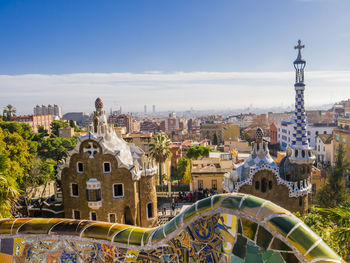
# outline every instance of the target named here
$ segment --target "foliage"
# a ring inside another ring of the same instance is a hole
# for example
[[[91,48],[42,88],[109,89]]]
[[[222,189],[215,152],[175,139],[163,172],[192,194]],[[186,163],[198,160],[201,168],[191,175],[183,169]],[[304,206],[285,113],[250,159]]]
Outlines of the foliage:
[[[4,173],[9,177],[14,178],[12,179],[18,180],[30,171],[30,163],[34,155],[30,153],[29,148],[27,143],[17,132],[11,133],[6,130],[3,134],[4,150],[3,152],[7,158],[7,167]]]
[[[179,161],[178,165],[178,169],[177,170],[178,176],[180,180],[183,180],[185,172],[186,172],[186,167],[187,169],[188,163],[191,161],[188,158],[184,157],[182,157]]]
[[[329,246],[336,252],[343,257],[346,257],[350,252],[350,210],[349,206],[345,207],[340,205],[339,207],[330,209],[312,208],[310,212],[307,216],[301,217],[305,224],[309,226],[312,230],[322,238],[325,243]]]
[[[10,176],[6,171],[8,170],[8,159],[4,153],[5,151],[5,144],[3,141],[3,134],[0,128],[0,218],[7,218],[11,217],[11,207],[14,201],[18,195],[18,190],[15,178]]]
[[[46,130],[43,126],[39,126],[38,129],[38,131],[36,135],[35,136],[35,140],[38,141],[39,145],[43,140],[44,138],[49,136],[48,130]]]
[[[55,137],[51,137],[49,138],[45,138],[41,143],[39,146],[38,153],[39,151],[39,156],[44,159],[52,159],[56,161],[57,162],[67,156],[68,151],[72,150],[76,146],[77,140],[76,138],[69,138]]]
[[[75,121],[71,120],[69,122],[69,126],[72,128],[74,128],[74,131],[77,132],[81,132],[81,128],[77,126]]]
[[[65,128],[70,127],[69,124],[63,121],[56,120],[52,122],[50,126],[51,128],[51,133],[57,136],[59,136],[59,128]]]
[[[349,192],[345,185],[345,175],[347,174],[350,164],[348,160],[346,160],[344,146],[340,143],[337,150],[336,163],[331,167],[330,172],[328,177],[328,181],[317,193],[316,199],[319,206],[328,208],[331,207],[335,207],[350,199],[349,198]]]
[[[4,108],[3,112],[3,116],[5,120],[10,120],[12,116],[16,116],[16,108],[15,108],[10,104],[9,104]]]
[[[31,163],[31,168],[29,174],[25,175],[21,180],[20,185],[22,192],[22,196],[25,202],[27,209],[27,214],[29,217],[29,205],[34,196],[38,197],[41,199],[45,191],[48,182],[55,179],[55,165],[56,163],[52,160],[47,160],[43,161],[38,158],[34,158]],[[44,185],[42,192],[37,194],[38,187]]]
[[[154,158],[159,165],[159,184],[162,184],[162,165],[171,154],[170,149],[171,142],[168,137],[165,133],[158,133],[153,137],[149,147],[151,157]]]
[[[186,169],[184,173],[183,180],[186,183],[190,183],[191,181],[191,160],[189,160],[188,165],[187,163]]]
[[[204,156],[202,157],[207,157],[209,156],[209,152],[212,152],[212,149],[208,147],[200,146],[193,146],[195,147],[191,147],[187,150],[186,157],[190,159],[199,159],[197,158]]]
[[[35,140],[36,135],[33,131],[31,127],[31,126],[26,123],[22,123],[10,121],[0,122],[0,129],[1,127],[5,133],[7,131],[12,134],[17,134],[21,136],[26,143],[28,147],[30,154],[35,155],[37,151],[38,144]]]

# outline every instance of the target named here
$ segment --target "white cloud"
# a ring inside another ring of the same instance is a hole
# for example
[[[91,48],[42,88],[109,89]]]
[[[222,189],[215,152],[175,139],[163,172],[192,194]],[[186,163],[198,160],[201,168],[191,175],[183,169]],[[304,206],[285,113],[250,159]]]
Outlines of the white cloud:
[[[192,107],[199,109],[241,108],[251,105],[262,107],[282,106],[290,106],[294,101],[294,72],[182,72],[166,73],[159,71],[141,73],[90,73],[51,75],[34,74],[16,75],[0,75],[0,108],[10,103],[14,105],[20,113],[31,113],[33,107],[37,104],[58,104],[62,106],[64,112],[73,111],[92,111],[94,99],[100,95],[108,109],[112,106],[121,105],[125,111],[142,111],[144,104],[150,105],[155,104],[159,110],[176,109],[188,109]],[[350,97],[350,71],[318,71],[316,72],[306,72],[306,105],[312,106],[333,102]]]

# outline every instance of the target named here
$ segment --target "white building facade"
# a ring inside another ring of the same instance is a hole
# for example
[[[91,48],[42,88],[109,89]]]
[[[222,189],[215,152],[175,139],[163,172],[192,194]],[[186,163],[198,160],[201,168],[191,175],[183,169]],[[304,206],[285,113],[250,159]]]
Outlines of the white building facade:
[[[309,146],[316,150],[316,146],[317,142],[316,137],[321,134],[325,134],[330,135],[332,134],[333,130],[336,126],[336,124],[332,123],[315,123],[313,124],[309,124],[306,126],[307,132],[307,136],[309,144]],[[288,146],[290,147],[292,143],[293,131],[293,121],[289,122],[282,122],[278,124],[277,138],[280,144],[280,146],[281,150],[285,150]]]

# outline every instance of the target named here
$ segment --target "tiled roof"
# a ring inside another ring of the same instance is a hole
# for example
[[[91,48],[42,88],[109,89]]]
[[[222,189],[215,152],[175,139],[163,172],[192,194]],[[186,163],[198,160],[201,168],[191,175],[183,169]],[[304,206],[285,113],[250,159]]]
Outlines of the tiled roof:
[[[322,142],[325,144],[330,144],[332,140],[333,136],[332,134],[321,134],[317,136],[322,140]]]

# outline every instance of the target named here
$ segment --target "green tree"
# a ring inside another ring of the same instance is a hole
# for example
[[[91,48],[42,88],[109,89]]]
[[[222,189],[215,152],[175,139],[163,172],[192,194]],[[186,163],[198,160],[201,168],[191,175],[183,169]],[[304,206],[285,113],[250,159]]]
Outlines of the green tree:
[[[171,154],[170,149],[171,142],[168,137],[165,133],[158,133],[153,137],[149,147],[151,157],[155,159],[155,160],[159,165],[159,183],[161,186],[162,182],[162,165]]]
[[[350,249],[350,208],[347,204],[347,206],[340,206],[336,208],[331,208],[327,209],[321,208],[311,208],[310,212],[306,216],[300,217],[304,222],[307,225],[317,234],[320,236],[325,243],[341,256],[344,258],[349,257]]]
[[[69,125],[72,129],[73,127],[75,132],[80,132],[81,130],[82,129],[78,126],[77,126],[75,121],[71,120],[69,121]]]
[[[68,151],[72,150],[76,146],[77,140],[76,138],[69,138],[55,137],[51,137],[49,138],[45,138],[41,143],[39,146],[38,153],[39,151],[39,156],[44,159],[52,159],[57,162],[67,156]]]
[[[16,133],[18,134],[23,138],[26,143],[28,147],[29,152],[34,156],[37,152],[38,143],[35,140],[36,135],[33,131],[31,127],[31,126],[26,123],[22,123],[10,121],[0,122],[0,128],[5,132],[7,131],[12,134]]]
[[[55,179],[55,162],[52,160],[47,160],[43,161],[39,158],[34,158],[31,163],[31,168],[29,173],[23,177],[20,183],[20,188],[22,193],[21,195],[26,205],[27,216],[31,215],[29,212],[30,204],[33,198],[37,198],[41,201],[42,197],[45,192],[48,182]],[[40,186],[43,186],[41,192],[38,192]]]
[[[188,164],[191,161],[188,158],[184,157],[183,157],[179,160],[178,167],[177,171],[179,179],[183,180]]]
[[[212,152],[212,149],[208,147],[200,146],[193,146],[195,147],[191,147],[187,150],[186,157],[190,159],[195,159],[195,160],[199,158],[200,157],[207,157],[209,156],[209,152]]]
[[[6,145],[4,141],[4,133],[0,127],[0,218],[7,218],[11,217],[11,208],[14,202],[18,195],[18,189],[15,176],[13,178],[9,172],[8,174],[8,168],[10,160],[8,158],[6,154]]]
[[[213,138],[213,145],[218,145],[218,138],[216,133],[214,133]]]
[[[68,123],[62,121],[56,120],[52,122],[51,125],[50,124],[52,134],[53,134],[57,136],[59,136],[59,128],[65,128],[70,127]]]
[[[191,181],[191,160],[188,161],[190,162],[188,162],[184,173],[183,180],[186,183],[190,183]]]
[[[10,117],[16,116],[16,108],[15,108],[10,104],[9,104],[4,108],[3,112],[3,116],[5,120],[9,120],[12,118]]]
[[[4,153],[7,158],[7,167],[5,171],[6,175],[18,181],[26,174],[29,173],[31,160],[33,159],[34,155],[30,153],[28,145],[24,139],[16,132],[12,133],[5,131],[3,134],[3,141],[5,144],[4,149]]]
[[[317,202],[320,207],[330,208],[331,207],[335,207],[343,203],[347,200],[349,200],[349,192],[345,185],[345,181],[346,181],[345,177],[348,172],[350,165],[349,161],[345,157],[345,150],[343,144],[339,144],[337,151],[336,160],[335,164],[331,167],[329,172],[328,181],[317,193],[316,198]]]

